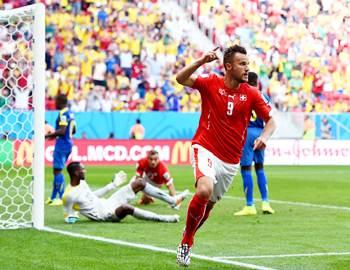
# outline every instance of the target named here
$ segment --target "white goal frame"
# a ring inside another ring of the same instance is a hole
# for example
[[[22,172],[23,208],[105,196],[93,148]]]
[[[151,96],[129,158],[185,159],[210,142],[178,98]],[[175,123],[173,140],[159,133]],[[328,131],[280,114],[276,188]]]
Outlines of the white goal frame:
[[[15,9],[0,11],[0,16],[7,16],[16,15],[25,12],[30,12],[34,15],[33,28],[33,61],[34,65],[33,72],[33,102],[34,134],[33,141],[34,145],[32,171],[33,178],[32,187],[33,187],[32,194],[32,210],[31,215],[33,227],[40,230],[44,228],[44,177],[45,167],[44,156],[45,136],[44,132],[45,126],[45,6],[40,3]]]

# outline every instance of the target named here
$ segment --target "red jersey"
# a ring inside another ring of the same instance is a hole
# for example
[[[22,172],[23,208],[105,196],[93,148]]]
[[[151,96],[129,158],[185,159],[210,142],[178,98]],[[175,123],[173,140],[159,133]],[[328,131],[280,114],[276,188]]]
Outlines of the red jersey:
[[[158,185],[162,185],[164,184],[168,185],[172,183],[172,179],[168,170],[167,166],[161,160],[155,168],[150,168],[149,165],[148,159],[147,157],[139,160],[137,164],[136,173],[139,176],[146,176],[153,182]]]
[[[246,139],[247,129],[252,111],[256,112],[257,116],[267,122],[270,118],[271,108],[262,96],[260,92],[255,88],[246,83],[241,83],[237,89],[230,89],[225,86],[224,79],[214,74],[198,76],[192,88],[198,89],[201,95],[202,101],[201,107],[202,111],[198,128],[191,144],[199,144],[211,152],[221,160],[225,162],[235,164],[239,163],[243,147]]]

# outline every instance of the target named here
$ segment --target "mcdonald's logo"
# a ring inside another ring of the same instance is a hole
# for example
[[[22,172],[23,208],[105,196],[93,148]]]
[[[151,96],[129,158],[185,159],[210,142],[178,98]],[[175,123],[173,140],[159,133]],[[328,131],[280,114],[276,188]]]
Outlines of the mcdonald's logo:
[[[171,160],[171,164],[175,165],[181,163],[188,163],[189,161],[191,145],[191,141],[177,141],[174,146],[172,150]]]
[[[21,141],[17,143],[16,142],[15,156],[14,162],[15,166],[29,166],[32,164],[33,160],[33,146],[31,141]]]

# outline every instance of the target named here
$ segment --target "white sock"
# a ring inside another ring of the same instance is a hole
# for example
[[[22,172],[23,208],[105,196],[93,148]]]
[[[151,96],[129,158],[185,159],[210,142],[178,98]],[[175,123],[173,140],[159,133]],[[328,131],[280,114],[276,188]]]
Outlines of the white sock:
[[[133,216],[136,218],[146,220],[160,221],[161,218],[160,215],[157,214],[153,212],[137,208],[134,208],[134,211]]]
[[[143,190],[146,194],[164,201],[171,205],[173,205],[176,203],[176,199],[172,196],[169,195],[160,189],[148,183],[146,183],[145,187]]]
[[[149,220],[163,222],[178,222],[179,220],[178,216],[176,215],[160,215],[153,212],[148,211],[138,208],[134,208],[134,211],[133,216],[136,218],[144,220]]]

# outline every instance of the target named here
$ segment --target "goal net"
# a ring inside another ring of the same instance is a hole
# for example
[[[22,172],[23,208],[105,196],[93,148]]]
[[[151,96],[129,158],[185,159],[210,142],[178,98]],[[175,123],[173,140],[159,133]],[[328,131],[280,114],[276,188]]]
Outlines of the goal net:
[[[30,227],[42,228],[44,224],[44,136],[45,102],[45,8],[41,3],[11,10],[0,11],[0,145],[0,229],[10,229]]]

